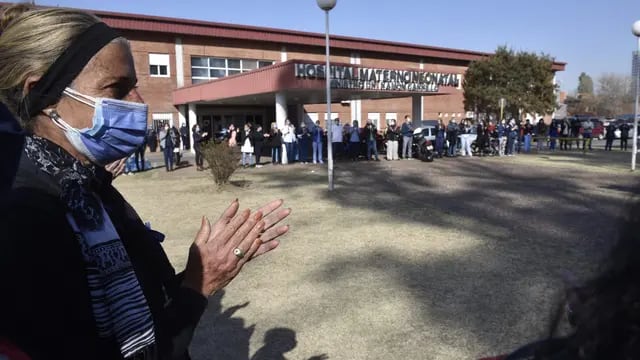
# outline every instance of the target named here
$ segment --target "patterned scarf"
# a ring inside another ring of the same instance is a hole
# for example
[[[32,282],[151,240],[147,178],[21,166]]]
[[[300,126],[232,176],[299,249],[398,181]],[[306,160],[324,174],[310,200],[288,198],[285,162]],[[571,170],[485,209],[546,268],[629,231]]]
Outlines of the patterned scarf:
[[[45,139],[35,136],[27,136],[25,143],[25,154],[40,169],[49,175],[59,184],[61,201],[69,208],[67,218],[76,235],[81,247],[85,265],[93,312],[99,336],[106,339],[113,338],[119,343],[121,355],[126,358],[150,358],[144,354],[152,354],[155,347],[155,335],[151,313],[125,248],[101,201],[91,190],[91,186],[94,181],[96,169],[93,165],[85,166],[60,147]]]

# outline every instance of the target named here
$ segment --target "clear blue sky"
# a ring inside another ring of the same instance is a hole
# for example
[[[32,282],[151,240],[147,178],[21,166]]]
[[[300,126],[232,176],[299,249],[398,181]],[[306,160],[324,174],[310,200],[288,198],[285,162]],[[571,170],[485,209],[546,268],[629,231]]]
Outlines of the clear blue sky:
[[[427,0],[338,0],[338,4],[331,14],[332,34],[343,35],[490,52],[505,44],[517,50],[543,52],[568,63],[567,70],[557,75],[562,89],[570,92],[576,89],[578,75],[584,71],[597,80],[598,75],[609,72],[631,74],[631,54],[638,45],[630,30],[632,23],[640,18],[640,0],[488,0],[484,1],[470,0],[435,1]],[[243,0],[231,1],[209,0],[182,0],[176,1],[154,0],[35,0],[38,5],[54,5],[174,17],[317,32],[324,32],[324,18],[314,0]]]

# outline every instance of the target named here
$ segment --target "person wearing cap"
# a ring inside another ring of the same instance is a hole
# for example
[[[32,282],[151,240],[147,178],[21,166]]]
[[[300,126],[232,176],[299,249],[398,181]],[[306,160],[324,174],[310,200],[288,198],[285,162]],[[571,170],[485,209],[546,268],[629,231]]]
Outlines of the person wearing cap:
[[[238,200],[233,201],[217,222],[202,218],[184,271],[176,273],[160,244],[165,236],[148,228],[111,182],[114,176],[103,167],[130,156],[143,141],[146,133],[148,109],[137,90],[134,62],[128,42],[98,18],[82,11],[62,8],[39,8],[21,4],[7,6],[0,14],[0,100],[26,133],[14,181],[3,200],[11,210],[0,214],[0,339],[15,345],[31,359],[189,359],[188,349],[193,333],[206,306],[208,296],[225,287],[241,270],[247,261],[275,248],[279,243],[274,240],[289,230],[279,222],[291,212],[282,208],[282,200],[273,201],[257,211],[239,211]]]

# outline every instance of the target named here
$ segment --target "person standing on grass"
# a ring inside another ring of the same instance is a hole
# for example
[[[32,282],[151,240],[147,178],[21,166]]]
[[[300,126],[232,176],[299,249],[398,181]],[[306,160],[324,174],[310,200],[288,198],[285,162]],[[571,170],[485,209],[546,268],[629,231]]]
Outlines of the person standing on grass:
[[[253,133],[252,138],[253,136],[253,142],[256,168],[261,168],[262,166],[260,160],[262,154],[262,150],[265,139],[265,134],[264,136],[262,125],[257,125],[256,129]]]
[[[449,122],[447,126],[447,130],[448,152],[448,157],[455,157],[456,155],[458,139],[458,134],[459,128],[455,118],[452,118]]]
[[[280,164],[282,160],[282,134],[280,130],[274,121],[271,125],[271,129],[269,135],[269,142],[271,149],[272,163],[273,165]]]
[[[444,147],[446,135],[446,129],[442,119],[439,119],[435,129],[436,137],[435,149],[436,151],[437,157],[441,158],[443,157]]]
[[[147,145],[146,135],[141,145],[136,149],[135,154],[136,171],[144,171],[145,169],[145,153]]]
[[[288,117],[285,121],[285,124],[282,130],[282,139],[284,143],[284,149],[285,147],[284,153],[282,156],[282,164],[291,164],[295,162],[294,146],[295,138],[295,127],[291,123]]]
[[[299,160],[304,164],[308,164],[308,151],[311,146],[311,134],[308,128],[305,123],[301,123],[301,133],[298,139],[299,149]]]
[[[612,151],[612,148],[613,142],[615,138],[615,132],[616,128],[612,121],[606,128],[606,132],[605,136],[606,138],[605,151]]]
[[[324,131],[320,125],[319,120],[316,120],[315,126],[313,127],[312,134],[313,160],[313,164],[319,163],[323,165],[323,141]]]
[[[497,128],[497,132],[499,143],[499,156],[505,156],[505,152],[507,143],[508,133],[508,128],[505,119],[502,119]]]
[[[241,163],[244,168],[252,165],[252,156],[254,152],[254,144],[251,129],[251,124],[246,123],[240,136],[241,142],[240,140],[241,146],[241,154],[242,152]]]
[[[531,149],[531,143],[532,139],[533,127],[531,124],[529,119],[527,119],[523,126],[522,130],[524,143],[524,149],[523,149],[525,153],[529,153]]]
[[[543,119],[541,118],[538,122],[536,129],[537,147],[537,151],[539,152],[543,150],[546,143],[547,139],[548,132],[547,127]]]
[[[336,118],[331,126],[332,126],[331,131],[332,131],[331,136],[332,147],[333,155],[334,159],[339,159],[342,153],[344,148],[343,141],[343,128],[340,124],[339,118]]]
[[[590,152],[591,150],[592,152],[592,134],[593,128],[594,126],[592,121],[588,118],[582,123],[583,133],[583,150],[586,151],[587,145]]]
[[[396,119],[390,119],[387,126],[386,133],[387,144],[386,145],[387,149],[387,153],[386,158],[388,161],[395,160],[399,160],[399,153],[398,144],[400,137],[400,130],[396,123]]]
[[[519,134],[518,133],[519,129],[516,123],[515,119],[511,119],[507,128],[508,133],[507,148],[507,156],[514,156],[516,143]]]
[[[472,157],[471,142],[469,138],[472,131],[472,127],[469,120],[463,120],[462,125],[462,131],[460,135],[461,145],[462,156],[465,157],[465,156]]]
[[[561,122],[560,127],[560,138],[561,136],[560,145],[560,150],[569,150],[571,147],[571,143],[568,139],[569,136],[571,131],[571,127],[568,118],[566,118]]]
[[[349,136],[349,145],[348,147],[349,151],[349,155],[352,161],[356,161],[358,158],[360,150],[360,130],[358,121],[354,120],[352,125],[349,129],[348,138]]]
[[[208,133],[204,132],[205,133],[201,132],[200,125],[196,124],[193,129],[193,138],[194,144],[193,144],[195,152],[195,159],[197,171],[203,171],[204,169],[203,165],[202,142],[207,138]]]
[[[174,144],[172,138],[170,129],[167,123],[164,128],[160,133],[160,141],[163,147],[163,152],[166,171],[170,172],[174,170],[174,157],[173,152]]]
[[[549,132],[550,142],[549,148],[551,151],[555,151],[558,137],[561,130],[561,127],[559,123],[553,123],[552,121]]]
[[[367,119],[367,124],[364,130],[364,138],[367,144],[367,160],[372,160],[372,155],[375,155],[375,160],[380,161],[378,156],[377,145],[377,135],[378,131],[377,128],[371,119]]]
[[[412,124],[412,120],[409,115],[405,115],[403,124],[401,128],[402,137],[403,141],[402,150],[402,155],[403,159],[412,159],[412,151],[413,133],[414,129]]]
[[[571,135],[575,140],[577,150],[580,150],[581,127],[581,122],[576,119],[571,123]]]
[[[620,140],[620,150],[627,151],[628,149],[628,142],[629,134],[631,129],[629,125],[627,123],[623,123],[620,127],[620,135],[621,133]]]

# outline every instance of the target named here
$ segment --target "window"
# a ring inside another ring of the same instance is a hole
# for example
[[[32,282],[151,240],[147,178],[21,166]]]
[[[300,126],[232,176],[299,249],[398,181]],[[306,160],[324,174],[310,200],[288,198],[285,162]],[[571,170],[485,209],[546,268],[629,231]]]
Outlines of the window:
[[[379,127],[380,129],[380,113],[368,113],[368,115],[367,119],[371,119],[378,129]]]
[[[318,113],[306,113],[307,117],[314,123],[319,119]]]
[[[158,129],[164,126],[165,125],[173,126],[173,114],[171,113],[153,113],[152,115],[153,125],[154,129]]]
[[[385,115],[385,119],[387,123],[388,124],[391,119],[396,120],[396,123],[399,123],[397,117],[397,113],[386,113]]]
[[[170,77],[170,58],[168,54],[149,54],[149,64],[150,68],[149,72],[152,77]]]
[[[191,57],[191,63],[192,83],[195,84],[215,79],[238,74],[254,70],[266,66],[274,65],[274,61],[247,59],[219,58],[220,57]]]
[[[335,119],[339,118],[339,114],[337,113],[331,113],[331,120],[335,120]],[[326,123],[327,117],[327,113],[324,113],[324,119]]]

